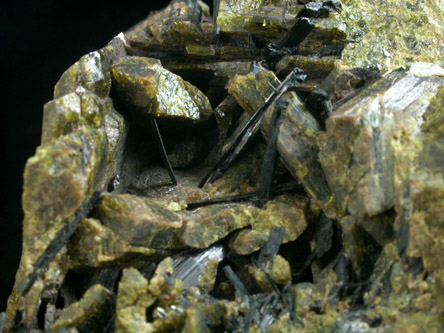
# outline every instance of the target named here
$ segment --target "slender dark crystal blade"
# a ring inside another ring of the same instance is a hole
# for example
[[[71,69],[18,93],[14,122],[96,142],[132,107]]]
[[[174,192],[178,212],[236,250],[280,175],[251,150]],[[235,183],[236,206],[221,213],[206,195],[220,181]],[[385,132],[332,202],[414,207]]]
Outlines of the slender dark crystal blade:
[[[76,212],[73,220],[69,222],[60,230],[52,241],[36,262],[34,266],[34,271],[29,275],[21,280],[18,287],[19,291],[22,295],[26,295],[33,285],[35,281],[43,276],[48,266],[55,257],[66,244],[74,233],[80,221],[86,217],[91,212],[99,198],[100,192],[95,191],[91,197],[88,203],[83,206]]]
[[[266,100],[262,106],[258,109],[244,126],[236,138],[233,139],[230,147],[224,153],[219,160],[206,176],[202,180],[197,187],[202,188],[209,179],[211,183],[222,176],[232,162],[245,146],[250,139],[257,131],[259,129],[261,120],[268,108],[281,98],[284,94],[296,85],[300,81],[301,75],[301,71],[299,68],[295,68],[282,82],[279,86]]]
[[[187,206],[187,210],[192,210],[201,207],[217,204],[232,203],[242,201],[252,200],[256,194],[254,191],[253,193],[249,193],[226,197],[215,198],[199,202],[189,203]],[[284,184],[277,186],[271,190],[271,196],[273,196],[297,190],[298,191],[303,190],[303,186],[298,183],[291,183],[289,184]]]
[[[276,256],[282,243],[285,232],[285,229],[282,227],[273,227],[270,232],[269,238],[268,241],[266,245],[261,251],[259,255],[258,261],[258,265],[262,265],[265,261],[270,259]]]
[[[276,147],[280,126],[282,122],[282,117],[284,105],[277,106],[274,111],[270,122],[268,134],[269,138],[268,139],[266,148],[262,163],[260,178],[256,188],[255,195],[253,198],[253,202],[256,207],[260,208],[270,199],[272,182],[274,177],[275,171],[277,152]]]
[[[166,167],[172,183],[173,185],[177,185],[177,181],[173,171],[166,152],[160,132],[158,127],[157,122],[154,116],[150,114],[149,116],[152,127],[155,134],[156,139],[165,167]]]

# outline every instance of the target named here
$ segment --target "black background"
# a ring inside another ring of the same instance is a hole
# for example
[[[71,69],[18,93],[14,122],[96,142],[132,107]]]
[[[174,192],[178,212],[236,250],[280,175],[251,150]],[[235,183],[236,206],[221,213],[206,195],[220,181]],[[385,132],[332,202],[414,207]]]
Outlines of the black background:
[[[63,72],[83,55],[104,46],[118,33],[126,30],[146,17],[151,9],[159,9],[167,5],[170,1],[130,0],[118,2],[99,0],[46,0],[8,1],[2,0],[0,6],[0,65],[1,99],[0,103],[1,143],[1,170],[0,251],[0,312],[5,310],[7,297],[11,291],[20,258],[23,214],[21,208],[22,174],[27,159],[32,156],[40,141],[43,104],[52,99],[53,87]]]

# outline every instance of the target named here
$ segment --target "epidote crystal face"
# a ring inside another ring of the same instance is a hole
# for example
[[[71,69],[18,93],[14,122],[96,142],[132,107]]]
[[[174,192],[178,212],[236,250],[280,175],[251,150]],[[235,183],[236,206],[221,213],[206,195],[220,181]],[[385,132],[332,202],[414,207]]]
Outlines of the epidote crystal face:
[[[5,316],[0,316],[2,331],[117,332],[283,332],[296,331],[355,332],[444,330],[444,282],[442,254],[444,250],[444,78],[442,41],[444,26],[441,7],[431,0],[422,2],[390,0],[385,2],[337,1],[215,0],[213,12],[201,1],[175,0],[102,48],[84,56],[62,75],[54,90],[54,99],[44,106],[41,145],[27,163],[24,174],[23,209],[25,214],[22,258]],[[168,158],[175,171],[176,186],[164,166]]]

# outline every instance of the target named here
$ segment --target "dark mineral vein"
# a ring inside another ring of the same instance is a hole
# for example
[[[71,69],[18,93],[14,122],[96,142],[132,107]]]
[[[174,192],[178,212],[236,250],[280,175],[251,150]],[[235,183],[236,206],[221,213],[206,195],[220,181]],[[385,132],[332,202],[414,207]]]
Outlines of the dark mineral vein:
[[[212,182],[221,177],[233,161],[238,155],[248,142],[258,130],[262,119],[266,111],[287,92],[296,87],[299,83],[305,79],[305,75],[301,73],[300,68],[295,68],[284,80],[272,94],[268,97],[264,103],[254,114],[239,132],[238,136],[232,140],[232,144],[224,153],[219,160],[206,176],[201,181],[198,186],[202,188],[208,180]]]
[[[59,231],[43,253],[37,260],[34,266],[34,272],[21,280],[18,285],[18,290],[22,295],[26,295],[32,287],[35,281],[43,276],[48,266],[55,257],[67,243],[76,230],[78,225],[81,220],[88,216],[91,211],[92,211],[100,196],[100,191],[95,191],[88,202],[77,210],[72,220],[66,223],[64,227]]]

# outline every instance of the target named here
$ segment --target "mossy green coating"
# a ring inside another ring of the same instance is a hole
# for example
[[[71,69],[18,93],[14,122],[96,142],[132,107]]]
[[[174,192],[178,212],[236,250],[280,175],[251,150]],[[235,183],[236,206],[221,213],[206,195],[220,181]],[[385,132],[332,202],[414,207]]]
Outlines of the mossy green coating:
[[[378,69],[382,71],[392,70],[413,62],[437,62],[443,65],[444,47],[442,42],[444,35],[444,19],[439,1],[429,0],[418,2],[414,0],[396,0],[363,2],[358,0],[344,0],[340,17],[340,23],[346,27],[347,39],[353,42],[346,44],[341,56],[343,65],[349,68],[361,67]]]
[[[293,285],[293,292],[295,303],[295,316],[300,319],[305,330],[309,332],[330,332],[334,329],[336,320],[340,317],[341,313],[348,308],[346,300],[342,302],[334,299],[333,287],[337,286],[338,281],[335,272],[328,266],[323,273],[323,278],[315,284],[306,282]],[[311,307],[316,305],[320,307],[321,314],[311,311]]]
[[[217,259],[212,259],[208,261],[208,262],[204,272],[199,278],[199,282],[198,286],[201,291],[205,294],[208,294],[213,290],[218,270],[219,260]]]
[[[391,242],[384,247],[370,279],[369,288],[364,297],[364,303],[371,308],[375,315],[382,317],[383,329],[394,331],[418,331],[420,327],[428,332],[439,332],[442,328],[443,323],[442,290],[442,272],[438,270],[431,272],[427,279],[424,278],[424,271],[417,275],[407,271],[400,260],[395,242]]]
[[[209,333],[211,332],[208,326],[207,325],[207,320],[203,313],[201,312],[199,308],[192,306],[186,310],[186,319],[184,325],[184,326],[181,332],[184,333],[192,333],[196,332]]]
[[[292,281],[292,276],[290,266],[287,260],[278,255],[263,263],[259,267],[251,264],[248,268],[248,271],[252,276],[257,284],[263,291],[270,292],[274,291],[272,284],[270,283],[270,279],[278,285],[283,286]]]
[[[180,294],[184,291],[184,285],[182,281],[172,277],[174,270],[172,263],[172,259],[173,258],[169,257],[162,260],[158,265],[149,283],[148,289],[151,294],[157,297],[158,301],[157,306],[164,308],[166,308],[175,303]]]
[[[290,320],[290,315],[291,314],[287,313],[281,316],[281,317],[268,327],[267,332],[272,333],[297,332],[303,330],[302,326],[298,324],[294,323]]]

